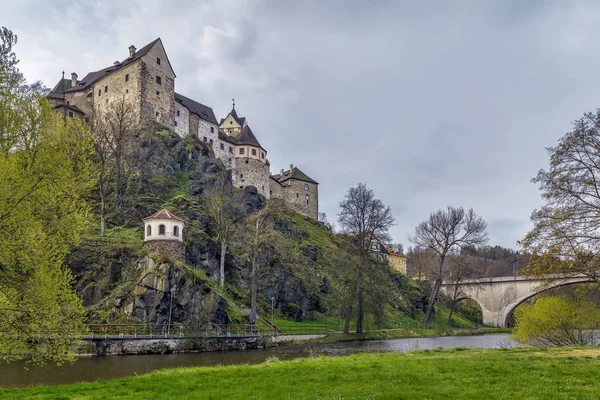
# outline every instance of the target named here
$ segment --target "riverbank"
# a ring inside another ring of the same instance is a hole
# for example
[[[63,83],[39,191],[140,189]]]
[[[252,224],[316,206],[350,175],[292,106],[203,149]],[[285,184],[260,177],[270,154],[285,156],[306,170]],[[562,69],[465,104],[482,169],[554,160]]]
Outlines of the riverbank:
[[[4,399],[34,398],[38,399],[73,398],[90,400],[99,399],[186,399],[209,398],[246,399],[250,397],[269,399],[343,398],[348,399],[376,398],[495,399],[556,399],[599,398],[600,388],[596,372],[600,366],[600,348],[578,348],[530,349],[471,350],[462,349],[380,354],[365,353],[342,357],[307,358],[288,361],[268,360],[263,364],[219,367],[180,368],[156,371],[145,375],[90,383],[0,391],[0,397]]]
[[[367,340],[385,340],[415,338],[429,338],[455,336],[468,336],[503,333],[511,333],[513,328],[498,328],[484,327],[486,328],[457,330],[455,331],[444,329],[422,329],[418,328],[410,329],[390,329],[369,331],[362,334],[350,333],[346,334],[339,332],[329,332],[326,337],[316,340],[316,342],[325,342],[329,343],[334,342],[362,341]]]

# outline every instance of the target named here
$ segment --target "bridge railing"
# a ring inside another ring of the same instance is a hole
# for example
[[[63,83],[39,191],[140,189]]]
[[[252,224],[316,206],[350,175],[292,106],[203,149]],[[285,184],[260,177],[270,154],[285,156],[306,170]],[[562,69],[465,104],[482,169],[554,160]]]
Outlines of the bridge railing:
[[[304,326],[286,327],[283,330],[276,327],[272,327],[261,325],[235,324],[216,325],[210,324],[205,324],[193,326],[188,326],[176,324],[128,324],[89,324],[83,338],[144,338],[167,337],[240,337],[274,335],[291,334],[310,334],[323,333],[327,332],[327,327],[311,325]]]

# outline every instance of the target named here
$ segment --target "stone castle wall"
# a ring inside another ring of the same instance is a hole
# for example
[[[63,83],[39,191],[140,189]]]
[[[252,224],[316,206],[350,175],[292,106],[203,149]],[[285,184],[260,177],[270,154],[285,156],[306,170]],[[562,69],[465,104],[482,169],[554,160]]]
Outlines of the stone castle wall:
[[[162,240],[150,240],[144,242],[144,248],[148,250],[149,253],[156,253],[166,255],[172,259],[177,260],[184,262],[185,260],[185,246],[183,241],[177,240]]]
[[[292,209],[298,213],[316,220],[318,220],[318,185],[298,180],[291,179],[284,182],[281,192],[284,202]]]
[[[175,115],[173,127],[173,130],[177,133],[182,137],[187,136],[190,132],[190,114],[191,114],[187,108],[178,102],[174,102],[175,110]]]
[[[269,200],[270,196],[270,189],[269,182],[270,178],[269,173],[269,166],[259,160],[246,158],[238,158],[236,161],[236,168],[235,173],[232,173],[233,183],[235,187],[242,188],[249,186],[255,186],[260,194]]]
[[[137,62],[126,66],[97,81],[93,87],[93,100],[95,110],[100,116],[115,109],[115,104],[124,100],[128,103],[126,107],[131,107],[131,112],[135,114],[136,119],[140,119],[141,105],[141,77],[140,70],[141,62]]]

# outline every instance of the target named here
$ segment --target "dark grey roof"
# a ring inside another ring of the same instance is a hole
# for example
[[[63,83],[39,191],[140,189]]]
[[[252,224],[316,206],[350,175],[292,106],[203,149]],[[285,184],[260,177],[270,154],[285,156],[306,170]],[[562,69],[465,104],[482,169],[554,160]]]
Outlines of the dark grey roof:
[[[105,68],[98,71],[88,73],[83,79],[78,82],[76,86],[64,91],[66,92],[71,92],[88,89],[91,86],[98,80],[103,77],[117,70],[138,60],[142,57],[146,55],[150,50],[161,38],[157,38],[157,39],[146,45],[136,52],[133,56],[126,59],[119,64],[110,66]]]
[[[62,99],[64,95],[64,91],[70,88],[71,88],[71,80],[69,79],[64,79],[62,77],[50,92],[47,97],[49,98]]]
[[[256,146],[262,148],[256,137],[248,125],[245,125],[241,130],[241,132],[237,134],[231,136],[223,132],[223,130],[219,128],[219,138],[234,144],[239,145],[249,145]]]
[[[85,113],[79,108],[73,105],[61,104],[59,104],[53,107],[55,109],[63,108],[63,107],[79,113],[85,115]]]
[[[213,110],[209,107],[197,102],[178,93],[175,93],[175,100],[185,106],[191,112],[199,116],[200,118],[216,125],[217,121]]]
[[[286,181],[290,179],[294,179],[311,183],[318,184],[318,183],[309,177],[304,173],[296,167],[294,167],[289,170],[283,172],[283,174],[272,175],[271,177],[281,183]]]

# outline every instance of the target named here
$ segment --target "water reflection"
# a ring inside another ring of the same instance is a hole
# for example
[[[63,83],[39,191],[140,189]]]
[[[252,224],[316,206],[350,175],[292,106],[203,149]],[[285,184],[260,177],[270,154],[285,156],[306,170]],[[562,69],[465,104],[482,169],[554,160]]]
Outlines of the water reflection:
[[[33,366],[26,370],[24,363],[0,364],[0,387],[6,388],[28,386],[41,384],[50,385],[107,379],[143,374],[158,369],[192,366],[228,365],[245,363],[252,364],[264,362],[268,357],[276,357],[282,360],[318,355],[339,356],[362,352],[402,352],[416,350],[434,349],[440,347],[449,349],[458,347],[483,348],[513,347],[517,344],[509,339],[507,334],[489,334],[491,335],[409,339],[383,340],[356,342],[324,343],[287,346],[257,350],[180,354],[127,356],[85,357],[78,360],[75,364],[58,367],[54,365],[41,367]]]

